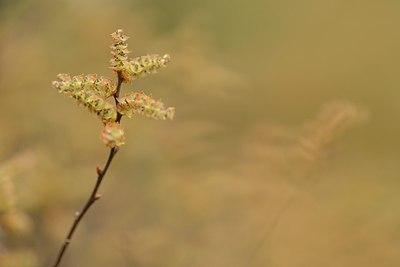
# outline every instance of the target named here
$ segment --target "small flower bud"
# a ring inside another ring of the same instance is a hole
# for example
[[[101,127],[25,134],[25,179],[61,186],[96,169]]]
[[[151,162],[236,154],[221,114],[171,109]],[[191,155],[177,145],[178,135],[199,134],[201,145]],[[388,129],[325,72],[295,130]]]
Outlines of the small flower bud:
[[[102,133],[102,138],[103,142],[106,146],[111,148],[116,147],[117,147],[124,144],[125,142],[125,136],[124,131],[120,124],[116,122],[110,122],[106,124]]]
[[[102,173],[103,172],[101,168],[99,167],[101,166],[96,166],[96,173],[100,176]]]

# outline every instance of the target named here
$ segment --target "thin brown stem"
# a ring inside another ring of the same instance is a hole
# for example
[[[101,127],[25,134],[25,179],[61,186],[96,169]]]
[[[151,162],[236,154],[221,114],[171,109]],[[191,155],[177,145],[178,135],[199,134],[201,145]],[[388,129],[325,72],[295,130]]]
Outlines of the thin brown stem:
[[[120,92],[121,87],[123,80],[121,73],[122,72],[118,72],[118,82],[116,92],[114,95],[114,97],[116,108],[117,108],[118,102],[118,99]],[[118,122],[119,123],[122,117],[122,114],[119,113],[117,109],[117,115],[116,122]]]
[[[101,197],[98,193],[98,191],[106,173],[114,157],[119,150],[117,146],[110,149],[108,158],[102,170],[97,167],[97,174],[98,174],[96,182],[88,199],[83,207],[80,212],[76,213],[73,223],[61,247],[53,267],[58,267],[62,260],[66,250],[67,249],[78,226],[84,216],[93,204]],[[122,73],[118,73],[118,80],[117,89],[114,97],[116,108],[118,104],[118,99],[121,86],[123,81],[121,74]],[[122,116],[118,111],[117,115],[116,122],[120,123]]]
[[[59,266],[64,254],[70,243],[74,233],[77,227],[84,216],[89,209],[101,196],[97,193],[103,179],[114,157],[118,150],[113,147],[110,151],[109,156],[105,165],[103,169],[101,170],[98,169],[98,175],[96,183],[89,198],[84,206],[81,211],[76,213],[74,221],[60,250],[55,263],[53,266],[55,267]]]

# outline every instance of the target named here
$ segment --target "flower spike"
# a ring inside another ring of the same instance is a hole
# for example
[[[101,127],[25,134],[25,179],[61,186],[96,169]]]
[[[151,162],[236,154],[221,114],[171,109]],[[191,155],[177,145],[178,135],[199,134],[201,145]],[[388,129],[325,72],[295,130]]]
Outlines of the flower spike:
[[[63,93],[77,100],[78,103],[84,105],[90,111],[97,114],[104,123],[111,121],[115,121],[117,114],[115,107],[106,101],[105,96],[111,93],[114,85],[108,82],[107,78],[100,77],[99,80],[96,75],[91,74],[86,76],[82,75],[75,76],[71,78],[69,74],[57,74],[58,81],[53,81],[53,87],[59,90],[59,92]],[[107,82],[103,82],[105,78]]]
[[[130,61],[130,66],[133,79],[136,79],[151,73],[156,73],[158,69],[162,67],[166,67],[167,63],[171,62],[170,61],[170,55],[166,54],[162,56],[156,54],[154,55],[150,55],[138,57]]]
[[[148,96],[142,92],[140,93],[130,93],[118,99],[118,112],[123,115],[125,115],[130,118],[136,114],[140,114],[154,119],[165,120],[167,119],[172,120],[174,116],[175,110],[173,107],[166,108],[164,104],[161,101],[153,99],[152,97]]]
[[[128,54],[130,53],[127,48],[127,41],[129,37],[124,35],[122,29],[120,29],[110,35],[113,37],[113,43],[110,48],[111,48],[111,55],[114,57],[110,60],[111,68],[115,74],[121,73],[121,76],[124,82],[130,82],[131,78],[130,67],[128,60]]]

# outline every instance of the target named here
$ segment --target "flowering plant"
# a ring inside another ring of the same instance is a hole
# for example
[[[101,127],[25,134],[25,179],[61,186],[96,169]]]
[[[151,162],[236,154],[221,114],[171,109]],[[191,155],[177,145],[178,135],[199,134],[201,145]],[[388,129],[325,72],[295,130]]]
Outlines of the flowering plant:
[[[76,100],[80,104],[87,108],[91,112],[96,114],[104,126],[101,136],[103,142],[110,150],[108,158],[103,168],[97,167],[97,180],[90,196],[80,212],[76,212],[74,221],[60,250],[55,263],[53,266],[58,267],[75,231],[81,220],[93,203],[101,197],[97,192],[106,173],[115,155],[119,151],[119,147],[125,143],[125,133],[120,123],[123,116],[130,118],[137,114],[144,115],[147,117],[160,120],[173,119],[175,111],[174,107],[166,107],[160,100],[156,100],[142,92],[131,92],[121,97],[119,96],[122,83],[130,83],[134,80],[151,73],[156,73],[158,69],[166,66],[170,61],[170,56],[166,54],[162,56],[156,55],[149,55],[138,57],[131,59],[127,58],[129,53],[127,41],[129,37],[123,34],[123,30],[119,29],[111,34],[113,41],[111,48],[112,59],[110,61],[110,67],[117,78],[116,82],[109,78],[92,74],[72,76],[68,74],[62,73],[57,75],[57,80],[52,82],[53,87],[60,92]],[[114,103],[109,102],[110,99],[114,99]]]

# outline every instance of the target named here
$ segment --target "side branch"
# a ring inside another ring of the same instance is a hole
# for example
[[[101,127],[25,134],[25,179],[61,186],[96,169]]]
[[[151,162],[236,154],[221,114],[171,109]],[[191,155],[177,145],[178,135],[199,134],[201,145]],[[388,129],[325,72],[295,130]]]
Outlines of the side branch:
[[[58,267],[71,240],[80,222],[86,213],[93,204],[101,197],[98,193],[98,191],[105,175],[114,157],[119,150],[118,146],[110,149],[108,158],[102,170],[98,166],[96,169],[98,175],[97,179],[90,196],[83,207],[80,212],[76,212],[74,221],[69,231],[59,252],[53,267]],[[118,80],[117,89],[114,97],[116,107],[118,104],[118,99],[120,90],[123,80],[120,72],[118,72]],[[117,113],[116,123],[120,123],[122,116],[120,113]]]

